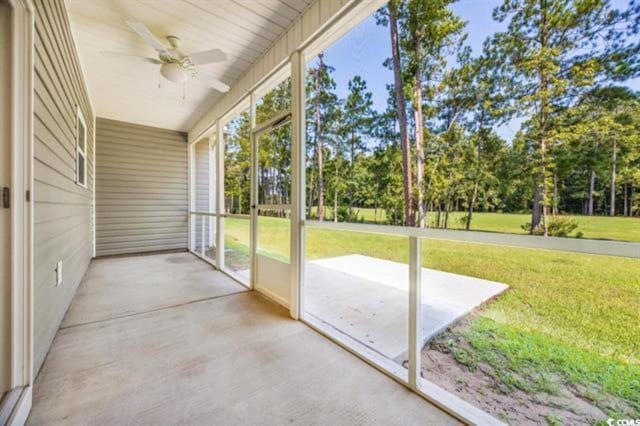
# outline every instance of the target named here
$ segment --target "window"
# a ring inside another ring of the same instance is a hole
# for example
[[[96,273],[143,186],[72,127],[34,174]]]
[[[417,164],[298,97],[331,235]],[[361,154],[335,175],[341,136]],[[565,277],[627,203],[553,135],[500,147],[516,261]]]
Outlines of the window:
[[[86,180],[87,176],[86,164],[87,152],[87,137],[86,124],[80,107],[77,107],[76,124],[76,182],[77,184],[86,188],[87,186]]]

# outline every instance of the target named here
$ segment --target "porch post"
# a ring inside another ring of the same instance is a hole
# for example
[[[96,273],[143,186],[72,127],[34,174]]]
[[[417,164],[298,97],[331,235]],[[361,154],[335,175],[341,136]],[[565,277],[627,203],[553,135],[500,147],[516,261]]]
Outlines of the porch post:
[[[250,240],[251,264],[249,288],[253,289],[256,287],[258,279],[257,274],[257,269],[258,258],[257,254],[258,236],[258,212],[257,208],[258,202],[258,178],[257,174],[258,170],[258,139],[256,134],[253,130],[256,125],[255,93],[251,91],[250,98],[250,126],[251,130],[250,153],[250,189],[250,231],[251,235]]]
[[[413,389],[417,389],[419,381],[421,368],[420,366],[421,354],[420,336],[421,330],[421,238],[412,236],[409,239],[409,350],[408,357],[409,361],[408,370],[408,378],[409,386]]]
[[[208,196],[209,200],[208,211],[210,213],[215,213],[216,197],[217,192],[216,183],[216,152],[215,150],[216,138],[214,133],[208,140],[208,189],[209,187]],[[217,218],[213,216],[209,216],[207,220],[208,222],[207,242],[208,246],[216,247],[215,236],[215,231]]]
[[[291,279],[290,314],[292,318],[299,319],[303,314],[304,262],[304,256],[305,184],[305,87],[304,82],[305,72],[304,55],[299,51],[294,51],[290,57],[291,69],[291,115],[291,127],[292,131],[291,138],[292,172],[291,199],[292,203],[291,216]]]
[[[206,220],[206,216],[202,215],[204,216],[200,216],[201,220],[201,225],[200,240],[201,242],[200,255],[203,259],[205,256],[205,234]]]
[[[224,265],[224,223],[225,221],[223,216],[225,212],[224,185],[224,142],[223,132],[224,126],[219,118],[216,123],[217,141],[215,147],[217,155],[215,159],[216,163],[216,188],[215,193],[217,198],[215,203],[216,221],[216,265],[218,269],[223,269]]]
[[[195,185],[194,176],[195,162],[193,157],[194,147],[195,143],[188,143],[187,149],[188,171],[188,192],[187,190],[188,198],[187,202],[188,206],[187,211],[188,227],[187,225],[188,233],[188,239],[187,243],[189,252],[193,250],[195,238],[194,239],[195,226],[193,226],[191,213],[194,209],[195,191],[196,186]]]

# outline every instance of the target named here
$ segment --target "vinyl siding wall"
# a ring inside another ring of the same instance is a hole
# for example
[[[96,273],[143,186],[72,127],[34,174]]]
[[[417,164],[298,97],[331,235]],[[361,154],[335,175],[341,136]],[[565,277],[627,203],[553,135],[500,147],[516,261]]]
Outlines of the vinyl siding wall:
[[[97,256],[187,248],[187,135],[183,133],[106,119],[98,118],[96,124],[97,130],[96,173],[96,252]]]
[[[39,370],[67,309],[92,257],[92,190],[94,171],[92,159],[94,147],[93,115],[77,54],[70,30],[68,17],[63,1],[40,0],[35,2],[35,15],[34,178],[33,198],[34,202],[34,363],[35,371]],[[76,185],[76,110],[79,106],[83,114],[87,128],[87,188]],[[62,283],[56,287],[56,264],[60,259],[63,265]]]

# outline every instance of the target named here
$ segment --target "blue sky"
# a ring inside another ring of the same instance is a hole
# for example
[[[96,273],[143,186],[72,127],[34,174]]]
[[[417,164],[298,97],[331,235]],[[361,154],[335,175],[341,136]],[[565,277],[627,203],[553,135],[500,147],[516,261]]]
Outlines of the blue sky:
[[[390,56],[390,43],[388,29],[377,25],[373,16],[368,18],[335,43],[325,51],[325,62],[335,68],[333,75],[336,82],[338,95],[342,97],[346,96],[348,82],[355,74],[363,77],[373,95],[374,107],[380,111],[386,109],[387,93],[385,85],[393,81],[393,73],[382,65],[385,59]],[[475,54],[479,54],[485,39],[493,33],[504,29],[507,25],[496,22],[492,19],[492,11],[503,0],[460,0],[451,7],[461,18],[467,21],[466,31],[468,32],[467,44],[472,48]],[[510,141],[519,127],[522,119],[516,118],[496,130],[506,140]],[[616,8],[624,8],[628,0],[612,0],[612,6]],[[640,79],[636,79],[625,84],[636,90],[640,90]]]

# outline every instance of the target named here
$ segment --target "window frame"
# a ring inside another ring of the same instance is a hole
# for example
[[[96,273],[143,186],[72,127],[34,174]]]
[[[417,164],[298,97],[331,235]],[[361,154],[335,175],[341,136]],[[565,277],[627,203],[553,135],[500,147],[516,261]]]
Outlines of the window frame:
[[[80,106],[76,106],[76,123],[75,142],[76,146],[75,171],[76,176],[75,181],[76,184],[86,189],[88,188],[87,181],[87,128],[85,119]],[[84,165],[82,172],[82,177],[80,173],[79,162],[80,157],[83,157]],[[80,146],[80,125],[82,125],[83,150]]]

